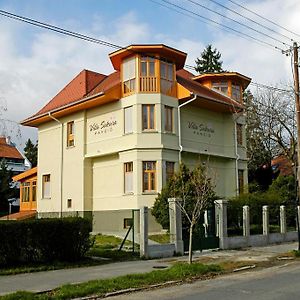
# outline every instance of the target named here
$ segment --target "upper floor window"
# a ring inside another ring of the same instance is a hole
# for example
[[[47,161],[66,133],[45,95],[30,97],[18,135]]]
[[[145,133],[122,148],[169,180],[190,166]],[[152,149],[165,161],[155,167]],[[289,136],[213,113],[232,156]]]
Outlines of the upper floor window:
[[[212,88],[221,92],[227,95],[228,95],[228,82],[226,81],[222,81],[218,82],[212,82]]]
[[[47,175],[43,175],[42,180],[42,198],[51,198],[51,194],[50,183],[51,183],[50,178],[50,174],[45,174]]]
[[[145,105],[142,105],[142,130],[154,130],[155,128],[155,115],[154,108],[155,110],[155,105],[149,104]]]
[[[239,85],[232,83],[231,90],[231,96],[234,100],[241,101],[241,89]]]
[[[133,131],[132,122],[133,124],[132,115],[132,106],[128,107],[127,106],[124,110],[124,133],[127,134],[132,133]]]
[[[136,63],[135,56],[124,61],[122,65],[123,77],[123,93],[126,94],[131,93],[135,91],[135,87],[136,69]]]
[[[165,106],[165,121],[164,119],[165,123],[164,130],[167,132],[173,132],[173,108],[169,106]]]
[[[154,161],[144,161],[143,164],[143,192],[151,192],[156,191],[156,162]]]
[[[241,146],[243,145],[243,126],[242,124],[238,124],[237,122],[236,127],[236,132],[237,144]]]
[[[74,136],[74,121],[72,121],[67,123],[67,147],[70,147],[75,145]]]

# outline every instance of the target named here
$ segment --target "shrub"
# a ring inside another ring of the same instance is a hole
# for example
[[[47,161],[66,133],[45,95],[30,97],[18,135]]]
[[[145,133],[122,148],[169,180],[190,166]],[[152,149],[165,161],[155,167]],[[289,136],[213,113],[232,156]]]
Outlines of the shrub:
[[[91,229],[91,221],[81,218],[64,218],[62,219],[42,219],[27,221],[6,221],[0,222],[0,265],[15,265],[21,263],[46,262],[50,262],[55,260],[60,261],[75,261],[83,257],[91,245],[90,233]]]

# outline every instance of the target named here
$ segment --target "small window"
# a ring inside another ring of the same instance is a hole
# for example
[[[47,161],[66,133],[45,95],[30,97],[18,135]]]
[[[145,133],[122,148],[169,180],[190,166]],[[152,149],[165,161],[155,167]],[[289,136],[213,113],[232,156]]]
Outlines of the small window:
[[[243,125],[241,124],[236,124],[237,143],[240,146],[244,145],[243,144]]]
[[[23,182],[21,186],[22,190],[22,194],[21,201],[24,202],[29,202],[30,200],[30,183],[28,182]]]
[[[43,175],[42,180],[42,197],[45,198],[51,198],[51,191],[50,182],[51,184],[50,178],[50,174],[46,174],[48,175]]]
[[[166,132],[173,132],[173,108],[169,106],[165,106],[165,124],[164,128]]]
[[[126,218],[124,219],[123,228],[126,229],[127,229],[131,227],[133,223],[133,222],[132,218]]]
[[[143,163],[143,192],[151,192],[156,191],[156,162],[154,161],[146,161],[144,162]]]
[[[166,181],[168,182],[170,179],[171,178],[173,177],[175,170],[175,164],[176,163],[172,162],[167,161],[166,164]]]
[[[72,199],[68,199],[67,202],[67,208],[72,208]]]
[[[72,121],[67,123],[67,147],[71,147],[75,145],[74,142],[74,121]]]
[[[124,110],[124,133],[127,134],[131,133],[133,132],[132,123],[132,106],[128,107],[127,106]]]
[[[133,191],[133,162],[128,162],[124,164],[124,192],[127,193],[132,193]]]
[[[142,129],[145,130],[154,130],[155,128],[155,112],[154,114],[155,105],[142,105]]]
[[[238,185],[239,194],[242,194],[244,191],[244,170],[238,170],[238,183],[239,187]]]

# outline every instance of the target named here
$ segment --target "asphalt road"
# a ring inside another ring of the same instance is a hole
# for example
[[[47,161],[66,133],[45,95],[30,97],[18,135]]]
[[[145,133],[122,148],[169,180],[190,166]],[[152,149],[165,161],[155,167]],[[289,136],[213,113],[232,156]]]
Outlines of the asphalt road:
[[[197,281],[191,284],[187,284],[152,290],[148,291],[129,294],[111,298],[114,300],[156,299],[163,300],[171,299],[202,300],[251,300],[300,300],[300,263],[295,262],[287,264],[283,266],[278,266],[257,271],[247,272],[224,276],[209,280],[203,281]]]

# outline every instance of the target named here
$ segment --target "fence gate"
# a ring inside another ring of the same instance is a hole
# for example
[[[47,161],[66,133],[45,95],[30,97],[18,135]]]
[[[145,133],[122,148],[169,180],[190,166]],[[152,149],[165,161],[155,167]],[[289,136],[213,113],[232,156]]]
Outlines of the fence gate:
[[[201,251],[207,249],[212,249],[219,248],[219,239],[216,235],[216,226],[215,208],[211,208],[204,213],[199,220],[198,224],[196,224],[194,228],[192,246],[192,250],[199,250]],[[184,251],[188,251],[189,245],[189,228],[184,226],[183,231]]]

